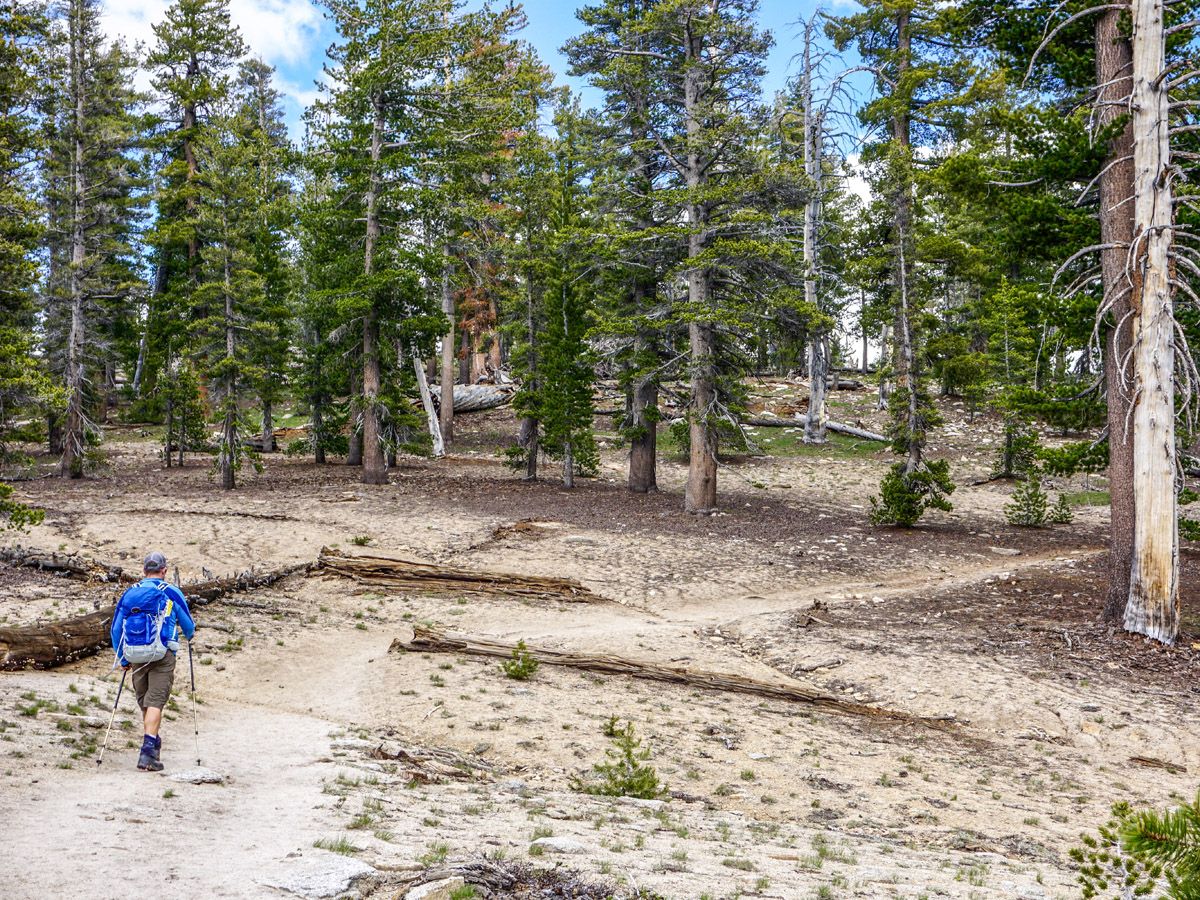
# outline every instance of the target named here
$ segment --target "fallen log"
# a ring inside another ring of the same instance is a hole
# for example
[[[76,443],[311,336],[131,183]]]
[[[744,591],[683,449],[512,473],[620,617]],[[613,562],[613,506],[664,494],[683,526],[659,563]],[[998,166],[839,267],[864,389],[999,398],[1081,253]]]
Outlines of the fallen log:
[[[531,657],[544,664],[677,684],[719,691],[747,694],[772,699],[801,703],[840,713],[910,722],[932,723],[936,721],[905,713],[848,701],[798,683],[769,682],[740,675],[670,666],[610,655],[596,655],[526,646],[523,650]],[[412,639],[394,639],[388,652],[450,653],[511,659],[517,644],[461,635],[446,634],[424,626],[415,625]]]
[[[45,571],[60,573],[64,576],[103,582],[132,582],[136,580],[135,576],[124,573],[121,567],[100,562],[82,554],[63,553],[16,546],[0,548],[0,561],[12,567],[27,567]]]
[[[322,548],[316,564],[316,570],[351,579],[362,584],[424,593],[480,595],[552,599],[570,602],[603,602],[604,600],[574,579],[473,571],[389,557],[362,555],[351,556],[329,548]]]
[[[113,609],[107,608],[81,616],[40,625],[13,627],[0,627],[0,669],[9,670],[32,667],[50,668],[92,655],[109,645],[109,630]]]
[[[92,655],[109,646],[109,629],[113,613],[113,605],[82,616],[40,624],[0,628],[0,671],[32,667],[52,668]],[[191,606],[205,606],[227,595],[252,590],[269,585],[308,568],[307,563],[263,573],[248,572],[228,578],[191,583],[181,587]]]
[[[510,403],[515,393],[515,385],[473,384],[469,385],[455,385],[453,391],[453,404],[455,414],[468,413],[496,408]],[[438,404],[439,398],[436,394],[431,398],[435,406]]]
[[[885,435],[847,424],[833,421],[826,421],[826,428],[830,431],[866,440],[890,443],[890,439]],[[742,419],[742,424],[757,427],[793,427],[800,428],[804,427],[804,420],[797,418],[793,419],[771,416],[761,416]]]

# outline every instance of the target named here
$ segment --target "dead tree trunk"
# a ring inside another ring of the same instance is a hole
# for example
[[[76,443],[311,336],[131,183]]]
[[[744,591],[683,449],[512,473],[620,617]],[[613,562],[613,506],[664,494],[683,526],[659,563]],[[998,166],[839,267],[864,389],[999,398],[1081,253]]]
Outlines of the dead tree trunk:
[[[1167,81],[1163,76],[1165,65],[1165,38],[1162,0],[1133,0],[1133,84],[1132,121],[1134,136],[1134,235],[1138,250],[1132,256],[1133,309],[1133,371],[1134,543],[1129,596],[1124,615],[1125,628],[1170,645],[1178,635],[1178,544],[1175,475],[1174,341],[1175,337],[1170,262],[1174,226]]]
[[[1123,130],[1111,140],[1099,179],[1099,219],[1102,244],[1109,248],[1101,251],[1101,272],[1108,323],[1105,333],[1104,363],[1109,441],[1108,481],[1111,499],[1110,558],[1108,590],[1104,606],[1104,619],[1114,622],[1122,622],[1130,588],[1134,534],[1134,465],[1131,420],[1132,393],[1124,366],[1132,344],[1132,285],[1127,272],[1127,255],[1133,236],[1133,123],[1127,120]],[[1095,118],[1097,129],[1107,129],[1119,118],[1127,115],[1126,101],[1132,95],[1132,49],[1125,25],[1129,10],[1111,9],[1100,13],[1095,32],[1097,91]]]
[[[455,306],[450,273],[449,255],[450,249],[448,245],[445,249],[447,259],[442,274],[442,311],[446,318],[446,331],[442,338],[441,353],[441,374],[439,420],[441,443],[448,447],[453,441],[453,430],[454,408],[453,395],[455,380],[454,340],[455,334]]]
[[[445,449],[443,441],[444,432],[440,426],[437,411],[435,410],[422,359],[415,350],[412,355],[412,360],[423,408],[426,415],[428,428],[431,436],[433,456],[439,458],[444,456]]]
[[[821,305],[818,289],[818,234],[822,203],[822,123],[813,106],[812,65],[812,45],[814,36],[810,25],[805,31],[802,81],[804,166],[809,194],[805,206],[803,238],[804,268],[804,294],[807,307],[820,315]],[[826,444],[826,384],[830,364],[828,327],[821,321],[813,331],[809,347],[810,398],[805,421],[804,442],[810,444]]]

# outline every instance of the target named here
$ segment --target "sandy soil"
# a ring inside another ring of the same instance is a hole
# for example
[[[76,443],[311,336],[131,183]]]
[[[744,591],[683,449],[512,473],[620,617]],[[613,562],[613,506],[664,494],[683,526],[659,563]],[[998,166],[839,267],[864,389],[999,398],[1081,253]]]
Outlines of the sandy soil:
[[[358,485],[355,471],[270,459],[266,473],[229,496],[212,487],[204,462],[163,472],[149,442],[115,438],[110,472],[78,483],[28,482],[22,493],[48,510],[46,522],[19,540],[32,547],[78,549],[131,568],[151,544],[178,564],[182,580],[314,559],[322,545],[353,551],[360,535],[374,551],[480,569],[574,577],[614,603],[580,604],[381,593],[344,580],[302,576],[198,611],[197,662],[201,762],[228,777],[225,785],[178,784],[168,776],[195,763],[189,695],[179,692],[164,731],[164,776],[134,771],[139,732],[128,692],[102,768],[93,762],[118,684],[103,656],[49,672],[0,673],[0,820],[8,826],[0,874],[6,897],[123,897],[147,864],[164,874],[170,892],[185,897],[271,897],[300,872],[341,859],[313,844],[337,841],[376,871],[353,888],[362,896],[392,897],[415,872],[488,856],[568,869],[629,894],[641,888],[666,897],[1075,897],[1067,851],[1119,798],[1161,806],[1194,793],[1199,756],[1196,558],[1185,552],[1186,639],[1170,651],[1110,631],[1094,620],[1104,582],[1105,509],[1082,507],[1072,527],[1021,531],[1004,523],[1005,483],[967,484],[985,475],[996,423],[966,421],[954,408],[939,450],[954,461],[956,509],[911,532],[869,527],[866,500],[887,463],[886,453],[734,459],[722,470],[723,513],[699,519],[681,513],[682,466],[665,462],[662,494],[636,498],[621,490],[621,454],[605,452],[601,477],[568,492],[553,484],[512,480],[492,455],[504,414],[472,420],[453,459],[407,462],[384,488]],[[546,667],[527,683],[505,679],[494,660],[388,651],[413,621],[465,633],[773,678],[791,677],[858,701],[945,720],[938,728],[817,712],[799,705]],[[570,784],[606,757],[602,727],[611,715],[633,722],[671,796],[662,804],[579,794]],[[9,625],[70,615],[112,600],[112,589],[23,571],[0,570],[0,620]],[[450,750],[469,775],[429,781],[396,750]],[[546,837],[574,840],[561,855],[532,843]],[[862,399],[856,417],[877,425]]]

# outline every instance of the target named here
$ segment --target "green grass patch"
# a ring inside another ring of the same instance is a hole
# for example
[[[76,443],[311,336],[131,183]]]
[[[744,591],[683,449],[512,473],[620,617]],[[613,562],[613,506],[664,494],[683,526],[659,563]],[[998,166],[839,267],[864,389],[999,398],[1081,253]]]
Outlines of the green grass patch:
[[[1110,504],[1110,495],[1108,491],[1094,490],[1072,492],[1062,492],[1068,504],[1073,507],[1084,506],[1105,506]]]

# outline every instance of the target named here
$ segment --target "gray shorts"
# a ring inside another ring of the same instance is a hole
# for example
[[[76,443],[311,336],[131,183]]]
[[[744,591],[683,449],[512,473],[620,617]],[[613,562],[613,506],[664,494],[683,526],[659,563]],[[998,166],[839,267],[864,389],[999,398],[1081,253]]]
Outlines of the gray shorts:
[[[173,682],[177,655],[169,649],[163,658],[155,662],[133,667],[133,686],[139,707],[143,710],[150,708],[162,709],[166,707]]]

